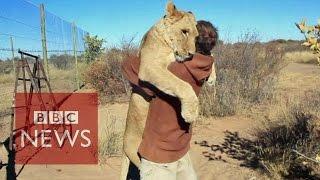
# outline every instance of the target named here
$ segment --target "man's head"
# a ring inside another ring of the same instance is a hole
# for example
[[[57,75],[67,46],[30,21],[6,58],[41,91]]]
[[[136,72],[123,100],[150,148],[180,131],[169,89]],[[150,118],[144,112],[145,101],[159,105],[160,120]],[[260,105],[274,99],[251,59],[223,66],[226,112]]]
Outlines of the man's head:
[[[200,36],[196,37],[196,52],[197,52],[204,55],[210,55],[211,53],[211,51],[216,44],[218,40],[218,31],[210,22],[202,20],[198,21],[196,26],[198,31],[199,35]]]

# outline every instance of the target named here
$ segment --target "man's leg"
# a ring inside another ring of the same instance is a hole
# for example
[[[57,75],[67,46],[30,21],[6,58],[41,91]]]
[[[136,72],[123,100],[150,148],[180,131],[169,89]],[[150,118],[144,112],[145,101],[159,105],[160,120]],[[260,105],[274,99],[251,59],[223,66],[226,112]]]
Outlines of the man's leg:
[[[141,159],[140,170],[140,174],[141,180],[176,180],[177,176],[177,171],[178,161],[170,163],[154,163],[143,158]]]
[[[177,180],[197,180],[197,176],[192,164],[192,162],[189,153],[186,154],[186,155],[179,160],[178,159],[177,174]]]

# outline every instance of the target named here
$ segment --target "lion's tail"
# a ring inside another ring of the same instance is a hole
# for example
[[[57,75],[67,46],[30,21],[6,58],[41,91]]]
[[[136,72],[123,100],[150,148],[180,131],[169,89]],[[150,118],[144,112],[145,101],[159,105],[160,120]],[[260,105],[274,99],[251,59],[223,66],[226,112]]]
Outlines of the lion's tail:
[[[127,175],[129,170],[130,161],[128,157],[127,157],[125,153],[123,153],[122,160],[121,171],[120,176],[120,180],[125,180],[127,179]]]

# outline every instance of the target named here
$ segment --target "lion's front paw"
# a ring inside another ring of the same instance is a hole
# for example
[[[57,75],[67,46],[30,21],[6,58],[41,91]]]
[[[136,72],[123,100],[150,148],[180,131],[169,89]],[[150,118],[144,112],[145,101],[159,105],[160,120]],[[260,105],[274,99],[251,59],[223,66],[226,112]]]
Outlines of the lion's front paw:
[[[198,98],[197,98],[192,101],[190,101],[182,103],[182,110],[181,114],[185,121],[185,122],[190,123],[194,122],[197,118],[199,113],[199,102]]]

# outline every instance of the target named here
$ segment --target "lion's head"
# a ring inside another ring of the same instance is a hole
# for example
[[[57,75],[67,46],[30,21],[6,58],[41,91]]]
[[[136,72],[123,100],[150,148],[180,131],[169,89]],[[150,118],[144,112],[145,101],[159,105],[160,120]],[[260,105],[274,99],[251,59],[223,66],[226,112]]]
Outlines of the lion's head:
[[[154,27],[167,44],[173,51],[177,60],[180,61],[184,61],[184,60],[192,57],[196,50],[195,45],[195,39],[198,35],[198,32],[196,26],[197,23],[194,16],[191,12],[186,12],[177,10],[175,6],[172,2],[168,2],[166,9],[166,14]]]

